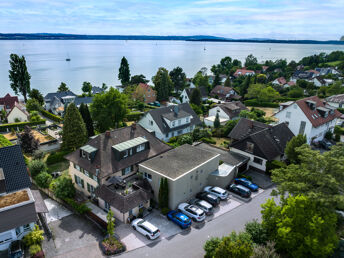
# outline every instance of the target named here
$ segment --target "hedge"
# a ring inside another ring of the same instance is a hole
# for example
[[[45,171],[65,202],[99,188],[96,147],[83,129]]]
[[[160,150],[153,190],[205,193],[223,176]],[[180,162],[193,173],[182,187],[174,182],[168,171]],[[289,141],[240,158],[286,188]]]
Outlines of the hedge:
[[[64,156],[68,154],[70,152],[68,151],[58,151],[56,152],[52,152],[48,157],[46,161],[47,165],[51,165],[57,163],[65,161],[65,160]]]
[[[204,137],[199,140],[201,141],[208,144],[216,144],[216,141],[210,138],[206,138]]]
[[[32,122],[21,122],[17,123],[5,124],[0,125],[0,132],[7,132],[7,129],[12,129],[12,128],[16,129],[17,127],[20,128],[20,129],[25,127],[26,126],[31,126],[45,124],[46,120],[44,118],[43,120]]]
[[[40,112],[42,115],[56,122],[62,122],[63,120],[63,118],[59,116],[53,114],[43,109],[41,109]]]
[[[145,113],[141,112],[131,112],[127,114],[126,117],[128,121],[136,121],[140,119],[143,115]]]
[[[0,147],[4,147],[11,146],[13,145],[9,140],[2,135],[0,133]]]
[[[265,107],[278,108],[279,106],[279,104],[278,103],[266,102],[260,102],[254,99],[250,99],[252,100],[248,100],[244,101],[244,104],[247,106],[261,107]]]

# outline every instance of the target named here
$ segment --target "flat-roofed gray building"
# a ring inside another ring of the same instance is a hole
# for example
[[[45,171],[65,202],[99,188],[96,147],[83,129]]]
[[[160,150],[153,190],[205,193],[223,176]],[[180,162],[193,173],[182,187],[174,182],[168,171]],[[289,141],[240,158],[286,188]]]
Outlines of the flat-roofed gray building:
[[[199,192],[203,190],[204,187],[208,185],[209,175],[218,169],[220,157],[220,154],[209,151],[186,144],[164,153],[156,157],[139,164],[139,170],[150,183],[153,190],[155,200],[158,200],[160,182],[162,178],[167,178],[169,187],[169,209],[175,209],[179,203],[187,201]]]

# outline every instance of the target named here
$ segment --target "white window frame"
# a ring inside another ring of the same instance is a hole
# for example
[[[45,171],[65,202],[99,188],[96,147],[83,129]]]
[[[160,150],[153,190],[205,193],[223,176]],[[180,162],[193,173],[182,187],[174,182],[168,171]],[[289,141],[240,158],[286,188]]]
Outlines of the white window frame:
[[[141,144],[136,147],[136,152],[140,152],[145,150],[145,144]]]
[[[89,177],[89,172],[86,170],[84,170],[84,174],[88,177]]]
[[[145,178],[150,181],[152,181],[152,175],[146,172],[144,172],[144,178]]]
[[[97,176],[93,175],[93,180],[97,182],[98,184],[98,180]]]
[[[123,158],[125,158],[129,156],[129,152],[130,151],[126,150],[125,149]]]
[[[175,121],[172,121],[172,127],[176,126],[175,125]]]
[[[83,149],[82,151],[82,157],[85,158],[86,158],[86,153]]]
[[[130,173],[131,171],[131,166],[130,166],[126,168],[125,168],[123,173],[125,174],[123,175],[126,175]]]
[[[79,171],[81,171],[81,169],[79,165],[76,165],[76,169]]]

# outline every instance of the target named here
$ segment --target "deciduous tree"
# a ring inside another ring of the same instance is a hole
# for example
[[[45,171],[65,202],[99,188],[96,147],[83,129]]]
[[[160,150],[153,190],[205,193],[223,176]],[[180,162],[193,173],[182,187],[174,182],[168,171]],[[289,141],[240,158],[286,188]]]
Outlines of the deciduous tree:
[[[177,67],[170,71],[169,75],[173,84],[175,91],[177,92],[180,90],[184,89],[184,88],[186,84],[186,75],[181,67]]]
[[[69,89],[66,84],[67,83],[61,82],[60,86],[58,88],[58,92],[62,92],[69,91]]]
[[[155,86],[155,90],[157,91],[157,100],[160,101],[168,100],[168,98],[172,90],[173,84],[167,70],[166,69],[161,67],[157,72],[157,73],[152,79],[153,82]]]
[[[11,54],[10,57],[10,61],[9,61],[11,69],[9,71],[9,79],[11,83],[10,86],[17,96],[19,93],[23,95],[25,103],[27,100],[27,95],[30,91],[30,81],[31,77],[27,69],[25,57],[23,56],[19,57],[19,56],[15,54]]]
[[[233,231],[229,236],[223,237],[221,242],[216,249],[214,254],[214,258],[248,258],[252,255],[253,251],[253,247],[252,242],[250,235],[244,232],[237,233]]]
[[[40,91],[37,89],[32,89],[29,93],[29,97],[32,99],[34,99],[38,101],[41,106],[44,104],[44,98]]]
[[[298,158],[299,153],[296,150],[296,148],[302,146],[302,145],[307,143],[307,139],[305,135],[303,135],[299,134],[299,135],[293,137],[287,144],[285,150],[285,154],[290,162],[293,163],[297,164],[301,162],[300,161]]]
[[[82,90],[84,93],[88,93],[90,96],[92,89],[92,84],[89,82],[85,81],[84,83],[83,81]]]
[[[125,94],[121,94],[118,90],[111,87],[107,92],[95,95],[92,103],[90,107],[91,116],[95,124],[96,129],[100,132],[104,132],[111,128],[117,128],[120,122],[122,122],[124,118],[128,111],[127,108],[127,98]]]
[[[130,84],[148,83],[149,79],[148,81],[145,76],[142,74],[138,75],[136,75],[132,76],[130,80]]]
[[[35,139],[31,131],[31,128],[25,125],[24,132],[20,134],[20,140],[21,146],[24,152],[24,153],[28,153],[31,154],[38,149],[39,145],[39,144],[38,140]]]
[[[75,105],[76,104],[72,103],[68,105],[64,119],[64,122],[62,134],[62,149],[67,150],[73,151],[85,144],[87,140],[87,136],[86,127],[82,117],[79,111]]]
[[[190,103],[194,104],[198,106],[201,104],[201,94],[199,88],[196,87],[196,88],[192,90],[190,98]]]

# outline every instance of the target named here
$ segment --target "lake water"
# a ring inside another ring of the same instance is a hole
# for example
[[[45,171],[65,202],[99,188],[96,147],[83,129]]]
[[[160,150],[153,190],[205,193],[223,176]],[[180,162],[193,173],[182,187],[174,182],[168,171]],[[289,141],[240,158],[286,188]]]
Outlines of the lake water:
[[[121,58],[125,56],[128,60],[130,67],[131,75],[144,74],[148,80],[154,75],[159,67],[164,67],[170,70],[177,66],[182,67],[188,77],[192,77],[202,67],[210,68],[213,64],[219,63],[220,59],[227,56],[243,61],[247,55],[252,54],[257,57],[259,61],[270,59],[274,60],[282,58],[298,61],[303,57],[322,52],[328,53],[335,50],[344,50],[344,46],[334,45],[275,44],[257,43],[197,42],[175,41],[135,41],[97,40],[66,40],[0,41],[0,97],[8,92],[12,93],[8,79],[9,61],[9,54],[14,53],[26,56],[28,70],[31,75],[31,88],[38,88],[43,94],[56,91],[60,82],[65,82],[71,90],[77,93],[81,92],[82,82],[88,81],[97,86],[104,82],[108,85],[118,85],[118,70]],[[65,61],[67,57],[71,58],[70,62]]]

